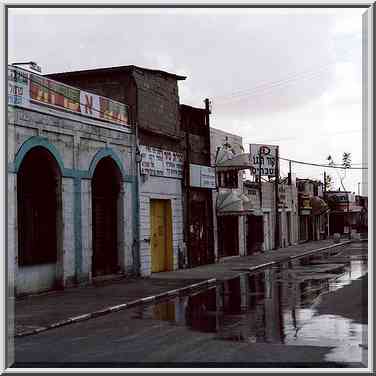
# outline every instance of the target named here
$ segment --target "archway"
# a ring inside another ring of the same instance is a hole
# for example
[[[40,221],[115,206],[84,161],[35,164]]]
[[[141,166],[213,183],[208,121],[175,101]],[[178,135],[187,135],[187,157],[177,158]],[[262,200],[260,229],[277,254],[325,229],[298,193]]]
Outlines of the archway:
[[[118,205],[121,183],[121,173],[117,165],[111,157],[105,157],[98,162],[95,169],[92,180],[92,188],[93,246],[92,271],[94,277],[109,274],[115,273],[119,270],[118,249],[118,228],[119,212]]]
[[[21,267],[44,264],[53,264],[57,262],[58,258],[58,245],[60,217],[61,213],[61,172],[58,164],[53,156],[46,148],[38,146],[29,150],[23,159],[17,174],[17,196],[18,218],[18,265]]]

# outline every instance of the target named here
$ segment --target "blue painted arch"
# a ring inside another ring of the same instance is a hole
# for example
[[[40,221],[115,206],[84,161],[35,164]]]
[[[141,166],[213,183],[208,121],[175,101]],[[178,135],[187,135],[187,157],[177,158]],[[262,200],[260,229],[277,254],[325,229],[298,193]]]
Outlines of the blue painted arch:
[[[28,152],[37,147],[42,147],[48,150],[53,157],[56,161],[59,167],[61,175],[65,175],[65,170],[63,161],[59,152],[56,147],[52,144],[45,138],[38,136],[33,136],[24,142],[19,149],[16,154],[14,164],[15,172],[17,173],[24,159]]]
[[[123,180],[126,180],[127,177],[125,173],[123,165],[120,158],[119,157],[113,150],[113,149],[107,147],[99,150],[95,155],[92,161],[91,161],[88,173],[90,178],[93,178],[94,172],[99,161],[103,159],[103,158],[110,157],[115,163],[119,169]]]

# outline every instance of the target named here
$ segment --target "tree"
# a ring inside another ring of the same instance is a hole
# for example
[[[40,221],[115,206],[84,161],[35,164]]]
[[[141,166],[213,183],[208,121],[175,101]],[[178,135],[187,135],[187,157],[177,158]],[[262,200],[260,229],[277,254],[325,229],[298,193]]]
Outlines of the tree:
[[[344,185],[344,180],[346,177],[346,169],[350,168],[351,166],[351,153],[345,152],[344,152],[342,156],[342,162],[341,166],[345,168],[342,173],[342,174],[337,171],[337,173],[339,177],[341,185],[344,191],[346,191],[346,189]],[[330,154],[327,158],[329,166],[339,166],[337,165],[336,164]]]

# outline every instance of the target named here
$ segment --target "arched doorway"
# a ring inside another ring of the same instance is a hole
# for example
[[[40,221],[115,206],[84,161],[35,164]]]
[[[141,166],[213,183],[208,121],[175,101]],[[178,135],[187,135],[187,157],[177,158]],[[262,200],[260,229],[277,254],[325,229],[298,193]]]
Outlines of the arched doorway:
[[[35,265],[48,264],[56,264],[58,257],[58,244],[61,209],[61,175],[59,167],[55,159],[49,151],[42,147],[35,147],[28,152],[24,158],[17,175],[17,197],[18,219],[18,264],[21,268]],[[50,282],[55,280],[56,276],[56,268],[51,266],[51,272],[54,275],[49,277]],[[45,282],[41,282],[41,288],[54,287],[52,286],[46,286]]]
[[[92,272],[94,277],[109,274],[115,273],[119,270],[118,251],[118,223],[119,215],[118,204],[121,182],[121,174],[119,169],[111,157],[105,157],[99,161],[95,169],[92,181],[92,200],[93,232],[93,247]]]

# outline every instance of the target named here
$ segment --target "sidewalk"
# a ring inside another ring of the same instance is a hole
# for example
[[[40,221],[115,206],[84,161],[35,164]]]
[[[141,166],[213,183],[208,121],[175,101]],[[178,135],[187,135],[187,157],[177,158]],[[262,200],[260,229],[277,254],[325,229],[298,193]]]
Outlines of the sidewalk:
[[[57,327],[85,320],[140,304],[187,292],[222,280],[232,278],[247,271],[268,266],[276,262],[287,261],[293,258],[302,256],[307,253],[328,249],[343,247],[349,241],[334,244],[332,240],[323,240],[279,249],[275,251],[270,251],[260,254],[226,259],[219,263],[171,272],[156,273],[149,278],[125,279],[104,283],[99,286],[92,286],[80,287],[17,299],[15,303],[15,336],[34,334]]]

